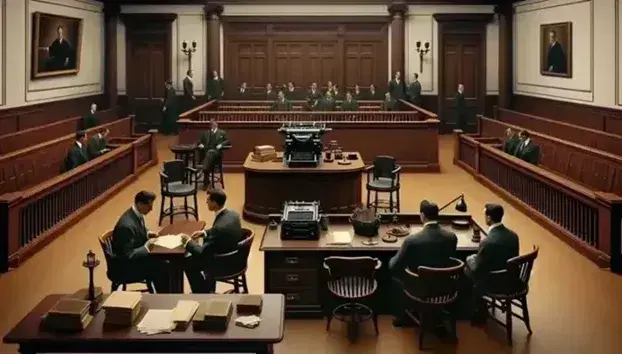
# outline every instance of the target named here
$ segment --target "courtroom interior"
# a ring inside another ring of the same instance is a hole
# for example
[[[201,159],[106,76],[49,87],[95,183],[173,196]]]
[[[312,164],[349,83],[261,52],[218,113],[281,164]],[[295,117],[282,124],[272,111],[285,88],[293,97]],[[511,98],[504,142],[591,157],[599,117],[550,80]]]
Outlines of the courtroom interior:
[[[0,0],[0,335],[0,354],[69,353],[447,353],[614,354],[622,352],[622,135],[622,1],[609,0]]]

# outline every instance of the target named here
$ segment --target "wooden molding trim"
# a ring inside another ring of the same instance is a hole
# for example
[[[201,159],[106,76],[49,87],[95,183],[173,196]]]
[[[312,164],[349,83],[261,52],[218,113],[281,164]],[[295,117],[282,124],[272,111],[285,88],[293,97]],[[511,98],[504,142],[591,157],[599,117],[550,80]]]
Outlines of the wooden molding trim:
[[[155,22],[172,22],[177,19],[177,14],[173,13],[154,13],[142,14],[144,13],[136,14],[128,14],[122,13],[120,16],[121,20],[125,22],[126,25],[133,26],[142,26],[146,23]]]
[[[486,24],[493,20],[494,14],[492,13],[476,13],[472,14],[466,13],[437,13],[432,16],[436,21],[440,23],[451,22],[476,22]]]
[[[390,20],[388,16],[331,16],[329,17],[323,16],[256,16],[224,16],[220,19],[224,23],[333,23],[337,24],[350,23],[388,23]]]

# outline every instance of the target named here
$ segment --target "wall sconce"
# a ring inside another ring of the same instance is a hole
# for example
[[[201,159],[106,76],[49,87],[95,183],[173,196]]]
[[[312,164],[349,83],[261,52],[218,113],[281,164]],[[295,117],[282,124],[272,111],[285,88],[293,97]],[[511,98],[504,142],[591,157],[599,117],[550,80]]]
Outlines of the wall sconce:
[[[192,54],[197,51],[196,50],[197,45],[196,41],[192,41],[191,43],[191,47],[188,47],[188,43],[184,40],[182,43],[182,51],[188,58],[188,70],[192,69],[191,64],[192,66]]]
[[[421,41],[417,41],[416,44],[416,50],[419,54],[420,62],[420,73],[424,72],[423,71],[423,59],[426,54],[429,53],[430,49],[430,44],[429,42],[425,42],[422,49],[421,43],[422,45]]]

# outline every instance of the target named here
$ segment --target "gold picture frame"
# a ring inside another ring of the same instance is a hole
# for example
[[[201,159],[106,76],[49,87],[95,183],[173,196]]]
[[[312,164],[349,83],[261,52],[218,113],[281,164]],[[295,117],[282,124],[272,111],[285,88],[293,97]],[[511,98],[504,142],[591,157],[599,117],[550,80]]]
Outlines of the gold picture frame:
[[[70,75],[75,75],[80,71],[81,57],[81,50],[83,30],[83,19],[53,14],[38,12],[32,13],[32,56],[31,75],[32,79]]]
[[[569,78],[572,78],[572,22],[559,22],[561,23],[540,24],[540,67],[541,75]]]

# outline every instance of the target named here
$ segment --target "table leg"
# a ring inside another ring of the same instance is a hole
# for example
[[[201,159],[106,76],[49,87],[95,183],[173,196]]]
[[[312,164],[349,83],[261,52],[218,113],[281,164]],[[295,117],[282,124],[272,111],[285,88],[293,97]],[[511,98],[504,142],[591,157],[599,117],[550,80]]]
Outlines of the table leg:
[[[264,348],[259,349],[256,353],[259,354],[273,354],[274,352],[273,348],[273,344],[266,344],[265,343]]]
[[[184,278],[183,261],[177,260],[171,260],[169,263],[169,284],[170,292],[174,294],[184,294]]]

